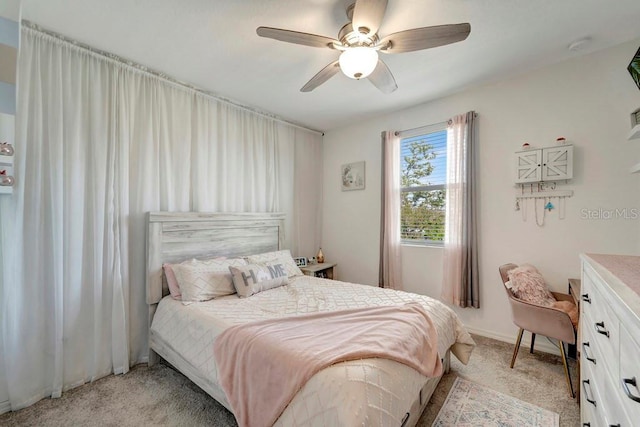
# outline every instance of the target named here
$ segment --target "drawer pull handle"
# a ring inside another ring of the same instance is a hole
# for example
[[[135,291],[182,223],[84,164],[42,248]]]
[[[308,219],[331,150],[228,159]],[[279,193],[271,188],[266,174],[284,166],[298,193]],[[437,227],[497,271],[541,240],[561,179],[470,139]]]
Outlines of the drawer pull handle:
[[[588,352],[587,354],[586,348],[589,347],[590,349],[590,343],[588,342],[584,342],[582,345],[583,349],[583,353],[585,354],[586,361],[587,360],[593,363],[594,364],[596,364],[596,359],[592,357],[589,357]]]
[[[403,418],[402,420],[401,427],[404,427],[409,419],[410,415],[410,414],[408,411]]]
[[[627,397],[636,402],[640,402],[640,397],[636,396],[633,395],[629,389],[628,384],[630,384],[635,387],[637,387],[636,377],[632,377],[634,378],[625,378],[622,380],[622,384],[626,395],[627,395]]]
[[[590,304],[591,304],[591,300],[588,293],[586,293],[581,295],[582,301],[584,301]]]
[[[595,330],[599,333],[606,336],[608,339],[610,335],[608,330],[605,327],[604,321],[600,322],[595,323]]]
[[[591,389],[589,380],[588,379],[582,381],[583,385],[585,400],[595,406],[597,406],[595,400],[589,398],[589,393],[587,393],[587,386],[589,386],[589,392],[591,392]]]

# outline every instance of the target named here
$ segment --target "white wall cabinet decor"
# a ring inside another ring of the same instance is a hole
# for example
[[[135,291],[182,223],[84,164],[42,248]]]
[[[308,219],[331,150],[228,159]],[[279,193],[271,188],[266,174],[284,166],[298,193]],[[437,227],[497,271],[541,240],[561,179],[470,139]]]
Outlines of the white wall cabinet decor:
[[[567,180],[573,177],[573,145],[560,145],[552,147],[546,147],[538,149],[530,149],[516,152],[516,183],[527,183],[545,181],[552,181]]]
[[[0,194],[12,194],[13,192],[14,156],[0,155]],[[13,143],[15,124],[15,116],[7,114],[0,113],[0,143]]]

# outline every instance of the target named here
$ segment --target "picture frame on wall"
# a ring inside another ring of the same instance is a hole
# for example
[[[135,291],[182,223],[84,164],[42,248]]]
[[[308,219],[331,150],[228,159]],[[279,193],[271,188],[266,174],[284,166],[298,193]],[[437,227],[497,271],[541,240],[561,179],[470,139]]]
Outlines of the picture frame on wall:
[[[627,68],[639,90],[640,88],[640,47],[632,59]]]
[[[365,189],[365,161],[358,162],[348,163],[341,166],[341,183],[342,191],[363,190]]]

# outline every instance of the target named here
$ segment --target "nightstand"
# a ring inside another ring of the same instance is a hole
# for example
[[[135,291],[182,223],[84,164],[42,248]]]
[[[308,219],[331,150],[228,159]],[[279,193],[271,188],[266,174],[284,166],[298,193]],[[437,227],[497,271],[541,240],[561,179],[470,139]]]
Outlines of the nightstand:
[[[304,267],[300,267],[300,270],[306,275],[335,280],[337,280],[337,263],[319,263],[317,264],[308,265]]]

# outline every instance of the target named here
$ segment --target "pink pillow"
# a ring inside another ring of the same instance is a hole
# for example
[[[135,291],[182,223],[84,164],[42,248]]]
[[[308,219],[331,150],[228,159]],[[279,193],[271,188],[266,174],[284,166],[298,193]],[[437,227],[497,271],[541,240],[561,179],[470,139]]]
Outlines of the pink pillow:
[[[178,300],[182,300],[180,289],[174,272],[171,265],[164,263],[163,266],[164,272],[167,282],[170,294],[174,299]]]
[[[524,301],[534,304],[544,306],[550,306],[557,301],[549,290],[543,277],[534,266],[528,264],[524,264],[508,272],[510,289],[515,297]]]

